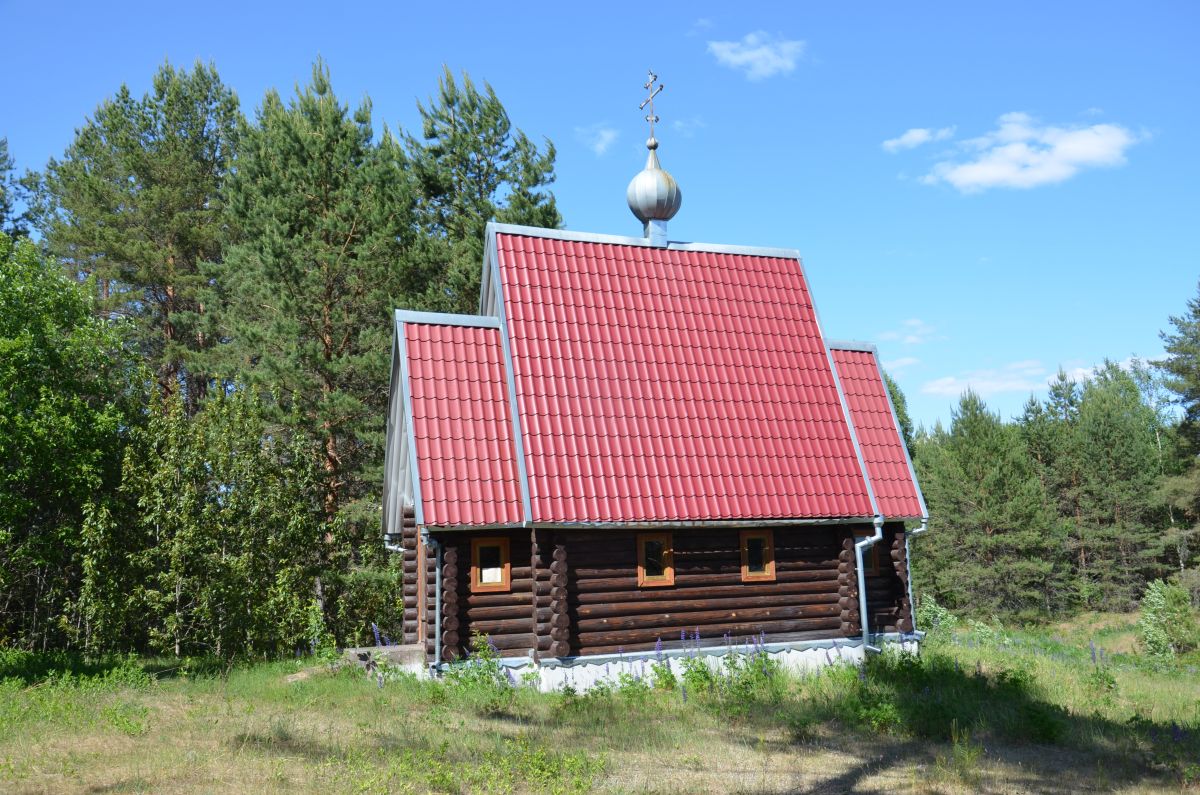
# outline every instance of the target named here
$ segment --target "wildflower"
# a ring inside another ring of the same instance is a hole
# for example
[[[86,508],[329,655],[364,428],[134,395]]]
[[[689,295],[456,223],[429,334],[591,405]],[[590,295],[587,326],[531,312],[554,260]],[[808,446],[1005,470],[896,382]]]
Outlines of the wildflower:
[[[686,629],[680,629],[680,641],[685,643],[687,640],[687,636]]]
[[[1089,643],[1091,657],[1091,661],[1093,665],[1097,665],[1097,651],[1096,646],[1093,639]]]
[[[380,630],[375,622],[371,622],[371,628],[374,636],[375,644],[377,647],[381,645]]]
[[[697,625],[694,630],[693,640],[698,644],[700,637],[700,631]]]
[[[663,644],[660,636],[659,638],[656,639],[655,650],[655,655],[657,663],[662,663],[663,659]]]
[[[383,633],[382,637],[383,645],[385,646],[389,646],[393,645],[387,635]]]
[[[384,685],[384,676],[382,672],[377,673],[377,679],[378,689],[382,689]]]

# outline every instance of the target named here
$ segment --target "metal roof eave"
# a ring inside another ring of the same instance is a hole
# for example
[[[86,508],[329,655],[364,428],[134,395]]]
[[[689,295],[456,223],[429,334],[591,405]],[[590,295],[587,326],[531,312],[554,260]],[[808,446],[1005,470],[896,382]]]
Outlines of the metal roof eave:
[[[495,222],[488,222],[487,233],[490,240],[497,233],[575,242],[635,246],[659,249],[664,247],[652,243],[648,238],[581,232],[525,226]],[[797,249],[709,243],[670,241],[665,250],[672,250],[782,258],[800,260],[800,254]]]

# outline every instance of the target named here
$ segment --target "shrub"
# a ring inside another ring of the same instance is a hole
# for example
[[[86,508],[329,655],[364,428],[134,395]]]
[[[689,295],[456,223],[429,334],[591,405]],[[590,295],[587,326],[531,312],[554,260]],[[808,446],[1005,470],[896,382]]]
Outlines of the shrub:
[[[928,633],[952,632],[958,626],[958,618],[946,608],[940,605],[932,595],[924,595],[920,601],[917,611],[918,624]]]
[[[1189,594],[1183,587],[1156,580],[1148,584],[1142,600],[1140,617],[1138,627],[1144,652],[1149,656],[1159,659],[1169,658],[1196,647],[1199,633],[1191,607]]]
[[[477,633],[472,636],[470,656],[466,660],[452,664],[447,671],[445,677],[447,684],[454,693],[466,701],[482,714],[492,714],[505,711],[513,702],[516,693],[508,674],[500,662],[498,651],[484,634]]]

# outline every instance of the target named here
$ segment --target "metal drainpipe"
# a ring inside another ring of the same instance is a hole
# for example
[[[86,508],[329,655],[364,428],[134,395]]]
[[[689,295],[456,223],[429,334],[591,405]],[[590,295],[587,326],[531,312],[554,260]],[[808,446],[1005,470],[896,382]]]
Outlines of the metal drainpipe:
[[[913,591],[912,580],[912,567],[910,547],[910,543],[911,537],[924,532],[928,529],[928,515],[921,518],[921,526],[910,533],[906,533],[905,540],[905,557],[908,567],[907,587],[910,605],[912,629],[913,633],[917,634],[916,615],[916,608]]]
[[[865,655],[867,651],[879,652],[880,648],[870,645],[870,634],[869,617],[867,609],[866,580],[863,557],[864,550],[872,546],[883,538],[882,534],[884,519],[883,515],[876,515],[873,521],[874,529],[874,534],[855,543],[860,609],[860,620],[862,624],[862,637]]]
[[[441,589],[443,549],[439,541],[431,537],[427,531],[422,534],[426,546],[432,546],[436,555],[435,578],[435,636],[434,641],[435,651],[433,669],[435,675],[441,666],[441,619],[442,587]]]

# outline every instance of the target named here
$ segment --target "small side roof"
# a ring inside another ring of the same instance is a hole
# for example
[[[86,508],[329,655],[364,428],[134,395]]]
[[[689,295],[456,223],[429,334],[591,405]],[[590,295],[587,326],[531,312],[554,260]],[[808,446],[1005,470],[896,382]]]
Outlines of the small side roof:
[[[829,346],[835,363],[871,482],[881,513],[889,518],[917,519],[927,517],[927,511],[883,376],[875,347],[867,343],[855,342],[830,342]]]
[[[392,395],[394,408],[389,429],[388,488],[404,490],[403,499],[413,501],[418,524],[441,527],[520,524],[522,517],[512,422],[507,392],[499,326],[495,318],[400,311],[396,313],[396,362]]]

